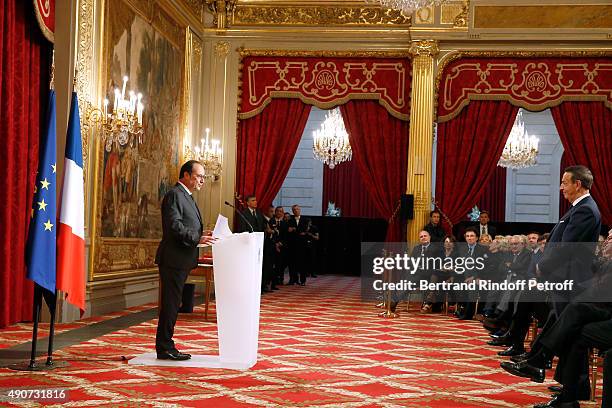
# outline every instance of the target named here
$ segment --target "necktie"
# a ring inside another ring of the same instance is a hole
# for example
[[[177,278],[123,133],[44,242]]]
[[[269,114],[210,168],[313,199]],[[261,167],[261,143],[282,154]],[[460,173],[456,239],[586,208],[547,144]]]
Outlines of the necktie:
[[[474,247],[470,246],[472,247],[469,247],[469,256],[472,257],[473,255],[473,253]]]

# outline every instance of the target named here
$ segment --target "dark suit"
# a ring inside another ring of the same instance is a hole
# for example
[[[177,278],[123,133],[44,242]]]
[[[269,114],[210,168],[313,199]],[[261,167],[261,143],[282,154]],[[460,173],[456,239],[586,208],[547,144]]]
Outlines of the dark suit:
[[[159,266],[161,286],[161,293],[159,317],[156,338],[156,352],[172,351],[176,350],[172,338],[180,304],[183,288],[189,272],[197,266],[198,250],[197,246],[203,231],[203,226],[200,213],[195,201],[183,186],[178,183],[165,194],[161,206],[163,235],[156,254],[155,263]]]
[[[591,197],[587,196],[568,210],[551,231],[546,250],[538,264],[542,279],[559,282],[569,279],[573,279],[576,285],[589,280],[592,276],[592,267],[594,252],[601,228],[601,218],[599,210],[595,202]],[[564,304],[579,292],[579,288],[571,293],[553,294],[556,313],[560,313]]]
[[[241,213],[248,221],[252,227],[254,232],[264,232],[266,222],[263,216],[259,210],[255,210],[255,216],[248,207],[241,211]],[[249,226],[242,217],[238,217],[240,218],[239,227],[239,232],[251,232],[251,228]]]
[[[304,259],[307,255],[306,240],[306,233],[308,226],[309,220],[307,217],[301,216],[298,224],[294,215],[291,217],[287,224],[287,228],[295,228],[292,232],[287,232],[290,258],[289,259],[290,284],[297,283],[305,283],[306,279],[307,271],[304,263]]]
[[[496,227],[491,224],[492,223],[488,223],[486,224],[487,228],[487,234],[493,239],[494,239],[497,232]],[[481,233],[481,226],[480,222],[476,222],[473,226],[476,230],[477,236],[480,237]]]
[[[447,234],[440,224],[436,225],[434,225],[430,222],[422,229],[428,232],[430,234],[431,242],[443,242]]]
[[[487,248],[477,243],[476,243],[472,251],[466,243],[462,248],[459,249],[459,256],[465,258],[482,258],[485,265],[489,256],[489,252]],[[461,319],[472,319],[475,313],[478,313],[475,309],[475,300],[479,295],[478,291],[471,293],[463,294],[464,301],[462,304],[463,312],[458,314]],[[475,268],[466,271],[463,275],[459,275],[455,280],[460,282],[470,277],[477,278],[482,278],[483,271],[479,271]],[[483,297],[483,301],[479,303],[482,307],[487,302]]]
[[[273,240],[275,245],[274,268],[274,279],[273,283],[277,283],[282,284],[284,280],[284,271],[288,264],[289,258],[289,254],[287,240],[287,223],[282,219],[279,220],[274,217],[270,220],[269,225],[273,232]]]

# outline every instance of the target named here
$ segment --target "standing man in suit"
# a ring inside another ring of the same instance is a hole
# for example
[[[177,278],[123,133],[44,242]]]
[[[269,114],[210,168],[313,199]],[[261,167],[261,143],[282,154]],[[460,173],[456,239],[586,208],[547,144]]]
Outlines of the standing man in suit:
[[[261,212],[257,208],[257,199],[255,195],[248,195],[245,200],[246,204],[246,208],[242,212],[243,217],[240,217],[239,232],[265,232],[265,220]],[[248,220],[250,226],[246,223],[244,219]]]
[[[573,280],[576,290],[569,293],[552,292],[551,296],[557,317],[569,301],[579,293],[581,283],[588,281],[592,276],[591,269],[595,250],[601,229],[601,218],[599,208],[589,193],[593,183],[593,177],[591,172],[587,167],[579,165],[566,168],[563,175],[560,187],[565,199],[572,203],[571,207],[550,232],[547,249],[538,263],[536,270],[537,274],[545,280],[561,282],[567,279]]]
[[[197,266],[198,250],[197,245],[213,243],[213,239],[209,230],[203,235],[203,225],[199,209],[193,197],[193,191],[199,191],[203,184],[205,175],[203,166],[197,161],[191,160],[182,165],[180,172],[180,178],[175,186],[164,195],[161,206],[163,235],[156,254],[155,263],[159,266],[161,289],[160,310],[156,338],[156,350],[158,359],[174,360],[185,360],[192,358],[190,354],[178,352],[172,338],[180,304],[184,285],[190,271]]]
[[[304,286],[306,282],[306,274],[307,272],[304,266],[304,258],[306,255],[306,235],[309,219],[305,217],[301,217],[301,208],[296,203],[292,208],[293,215],[288,222],[287,229],[289,239],[290,253],[289,269],[290,275],[290,279],[289,284],[298,284]]]

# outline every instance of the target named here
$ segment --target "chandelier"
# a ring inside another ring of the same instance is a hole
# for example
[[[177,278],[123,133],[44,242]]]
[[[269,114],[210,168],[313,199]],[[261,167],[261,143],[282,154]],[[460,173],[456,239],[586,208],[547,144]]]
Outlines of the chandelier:
[[[515,169],[530,167],[536,165],[536,158],[538,151],[539,139],[534,136],[529,136],[524,125],[522,113],[522,109],[519,110],[507,141],[505,145],[501,156],[498,162],[498,166]]]
[[[422,8],[429,6],[435,6],[439,5],[443,3],[448,0],[367,0],[367,2],[372,3],[376,3],[386,8],[398,10],[404,13],[403,14],[408,16],[413,14],[416,11]]]
[[[338,164],[347,160],[351,160],[352,156],[352,150],[349,141],[348,134],[344,125],[344,122],[339,109],[335,108],[328,113],[320,128],[313,132],[313,153],[315,158],[321,161],[332,169]]]
[[[221,174],[223,158],[223,152],[218,139],[210,139],[210,128],[205,128],[205,137],[201,139],[200,144],[192,150],[189,145],[184,145],[184,154],[186,159],[198,160],[204,168],[206,177],[212,180],[218,180]]]
[[[142,94],[136,91],[129,91],[128,95],[129,99],[125,96],[128,77],[124,75],[122,90],[115,88],[114,93],[114,100],[112,110],[109,110],[109,100],[105,98],[102,113],[100,120],[103,128],[103,138],[106,151],[110,152],[114,143],[118,146],[124,146],[129,143],[133,147],[135,142],[142,143],[144,131],[142,125],[142,121],[144,106],[142,102]]]

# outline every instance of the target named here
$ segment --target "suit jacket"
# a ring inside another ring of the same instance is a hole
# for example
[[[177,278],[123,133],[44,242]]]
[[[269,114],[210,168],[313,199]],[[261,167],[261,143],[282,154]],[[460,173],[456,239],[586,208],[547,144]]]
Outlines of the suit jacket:
[[[517,279],[526,279],[528,275],[528,271],[531,259],[533,253],[527,249],[523,248],[515,257],[512,252],[506,253],[503,266],[505,267],[508,262],[510,263],[510,266],[506,268],[506,271],[511,273],[515,275]]]
[[[496,227],[489,222],[487,225],[487,229],[488,235],[490,235],[492,239],[494,239],[497,232]],[[480,222],[476,222],[473,226],[476,230],[478,237],[480,237]]]
[[[296,250],[299,248],[303,248],[306,240],[306,235],[300,235],[301,233],[305,233],[307,229],[309,219],[307,217],[303,216],[300,217],[299,224],[297,224],[295,217],[292,215],[290,219],[287,223],[287,228],[296,228],[292,232],[288,232],[287,234],[289,246],[292,247],[292,250]]]
[[[484,265],[484,267],[481,271],[477,269],[478,265],[475,263],[473,268],[470,270],[466,270],[464,274],[466,278],[467,277],[486,277],[488,274],[486,270],[486,267],[490,254],[487,248],[477,243],[474,248],[473,252],[470,256],[469,250],[469,246],[465,243],[459,250],[459,256],[465,258],[471,257],[475,259],[477,258],[481,258]]]
[[[443,259],[444,257],[443,247],[441,243],[437,242],[431,242],[426,248],[421,244],[416,245],[412,250],[411,255],[412,258],[418,258],[422,256],[426,259],[433,258],[438,258]],[[417,273],[426,274],[431,273],[436,271],[432,268],[427,268],[427,263],[423,269],[418,271]],[[433,261],[429,261],[429,266],[433,266]]]
[[[423,229],[429,233],[431,238],[431,242],[443,242],[446,235],[446,231],[442,228],[440,224],[434,226],[430,221]]]
[[[253,232],[264,232],[266,223],[264,218],[260,211],[256,209],[255,212],[255,216],[251,213],[250,209],[246,208],[240,212],[248,221],[251,225],[253,229]],[[242,217],[239,217],[240,220],[239,225],[239,232],[250,232],[251,228],[246,223]]]
[[[538,265],[542,278],[555,281],[562,281],[566,279],[572,279],[576,282],[583,282],[589,279],[592,275],[591,267],[593,262],[596,245],[601,228],[601,218],[599,210],[593,198],[588,196],[567,211],[551,231],[546,248]]]
[[[162,238],[156,253],[155,263],[162,266],[185,270],[197,267],[198,251],[197,246],[203,231],[203,226],[201,216],[195,201],[182,185],[178,183],[166,193],[161,203],[162,221]]]

